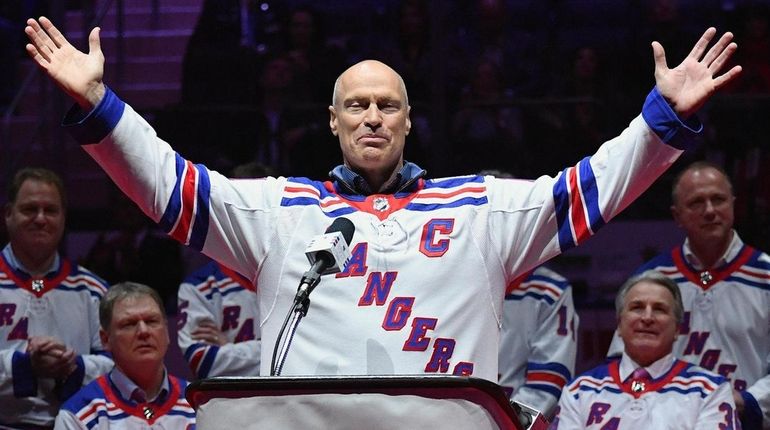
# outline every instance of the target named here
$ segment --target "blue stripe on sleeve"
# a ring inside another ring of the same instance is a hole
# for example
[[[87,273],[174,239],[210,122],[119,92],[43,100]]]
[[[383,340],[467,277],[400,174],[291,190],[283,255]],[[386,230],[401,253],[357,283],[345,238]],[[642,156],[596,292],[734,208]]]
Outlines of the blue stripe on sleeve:
[[[161,219],[158,223],[159,227],[167,234],[171,232],[178,217],[181,209],[181,186],[186,160],[178,154],[176,154],[176,182],[173,191],[170,196],[164,213]]]
[[[575,247],[575,244],[569,222],[570,200],[568,184],[567,185],[568,169],[564,169],[554,185],[553,190],[553,195],[558,228],[558,236],[560,248],[562,252]]]
[[[105,87],[106,91],[104,96],[97,106],[90,112],[86,113],[77,105],[73,106],[65,115],[62,125],[80,145],[97,143],[104,139],[116,126],[123,114],[125,109],[125,104],[109,87]]]
[[[195,167],[198,172],[197,203],[196,213],[189,245],[196,250],[201,251],[205,242],[208,228],[209,218],[210,189],[211,189],[210,179],[206,167],[200,164],[196,164]]]
[[[210,372],[212,366],[219,349],[219,346],[213,345],[209,347],[209,348],[201,362],[198,371],[198,378],[206,378]]]
[[[664,98],[655,87],[648,95],[643,106],[642,115],[646,122],[658,136],[662,140],[669,145],[675,148],[684,150],[689,149],[693,149],[696,145],[692,138],[694,134],[698,134],[702,132],[703,126],[695,116],[682,122]],[[691,133],[679,133],[683,129]]]
[[[599,202],[598,189],[595,176],[590,163],[590,157],[587,157],[579,162],[578,166],[580,173],[581,187],[584,200],[590,228],[593,235],[606,223],[601,213]]]
[[[31,359],[29,354],[18,351],[14,351],[12,358],[12,369],[13,387],[14,397],[28,397],[37,395],[37,380],[32,370]]]

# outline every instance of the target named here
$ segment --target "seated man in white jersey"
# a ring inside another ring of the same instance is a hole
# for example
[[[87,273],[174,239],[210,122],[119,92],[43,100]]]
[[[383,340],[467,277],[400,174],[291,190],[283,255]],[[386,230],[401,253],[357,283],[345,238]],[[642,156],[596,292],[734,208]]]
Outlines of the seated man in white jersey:
[[[625,282],[620,289],[615,302],[618,321],[618,332],[626,344],[621,358],[599,366],[578,376],[564,388],[551,429],[613,429],[618,430],[675,429],[680,430],[703,429],[734,429],[740,427],[729,382],[723,377],[676,358],[671,352],[683,314],[681,295],[676,284],[664,275],[654,271],[648,271]]]
[[[735,400],[744,429],[770,429],[770,256],[744,243],[734,229],[734,195],[732,185],[726,173],[716,164],[701,161],[689,165],[678,174],[673,183],[671,211],[675,221],[688,235],[683,244],[659,255],[641,266],[637,271],[657,270],[669,277],[679,286],[684,304],[684,320],[673,348],[677,356],[728,378],[732,383]],[[623,349],[622,340],[616,335],[608,355],[617,355]]]
[[[0,428],[50,428],[62,402],[83,386],[109,370],[113,363],[104,352],[99,336],[98,302],[109,286],[100,278],[57,252],[64,233],[67,203],[63,182],[57,174],[47,169],[29,167],[17,171],[8,186],[8,201],[5,207],[5,222],[10,240],[0,253]]]
[[[548,419],[552,416],[564,385],[573,378],[577,348],[577,336],[579,320],[573,304],[572,288],[566,279],[548,268],[541,266],[508,285],[503,306],[503,319],[501,333],[499,360],[499,383],[506,391],[512,400],[538,410]]]
[[[47,18],[27,20],[28,54],[77,103],[64,119],[69,131],[128,196],[169,234],[249,278],[257,286],[263,344],[276,345],[284,318],[296,302],[297,285],[309,266],[305,253],[309,240],[325,231],[336,218],[346,217],[355,228],[350,245],[352,256],[340,274],[324,276],[312,295],[310,309],[281,360],[282,375],[440,374],[469,375],[497,382],[499,330],[505,287],[515,278],[586,239],[640,195],[681,154],[686,138],[702,128],[694,114],[717,90],[741,73],[739,66],[720,72],[737,47],[728,32],[711,44],[717,30],[707,29],[681,64],[670,70],[661,44],[653,43],[656,84],[638,115],[620,135],[597,148],[597,152],[553,177],[543,176],[534,181],[503,180],[475,175],[426,180],[424,170],[404,159],[404,147],[411,128],[409,99],[402,77],[380,61],[366,60],[347,68],[336,80],[328,112],[331,133],[338,137],[344,163],[333,169],[329,181],[285,177],[234,181],[190,161],[157,136],[152,127],[103,83],[104,61],[97,28],[90,33],[88,54],[75,49]],[[261,374],[269,374],[273,347],[262,348]]]
[[[188,275],[180,285],[178,293],[178,343],[191,370],[197,378],[221,376],[259,376],[261,349],[261,341],[256,287],[247,278],[215,261],[210,261]],[[273,168],[254,162],[249,162],[233,167],[230,179],[262,178],[272,174]]]
[[[164,365],[164,357],[169,345],[168,327],[162,300],[155,290],[142,284],[125,282],[113,286],[103,298],[99,308],[100,336],[107,350],[112,353],[115,365],[112,370],[81,389],[65,403],[56,418],[55,430],[90,430],[154,428],[186,430],[195,428],[195,412],[185,398],[186,381],[168,373]]]

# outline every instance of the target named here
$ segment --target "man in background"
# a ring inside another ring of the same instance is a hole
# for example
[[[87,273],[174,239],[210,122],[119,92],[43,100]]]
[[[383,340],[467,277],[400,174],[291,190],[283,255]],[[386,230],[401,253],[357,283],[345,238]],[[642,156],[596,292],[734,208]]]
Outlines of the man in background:
[[[39,168],[24,168],[17,172],[10,183],[5,211],[5,223],[10,240],[0,254],[0,406],[0,426],[52,426],[61,403],[85,384],[109,370],[113,363],[103,352],[98,330],[98,302],[109,286],[94,274],[60,255],[57,250],[65,230],[66,194],[60,177],[50,170]]]
[[[56,419],[56,429],[69,430],[92,429],[131,428],[193,429],[195,422],[195,412],[185,398],[186,381],[168,373],[163,363],[169,344],[168,326],[162,300],[156,291],[142,284],[125,282],[113,286],[103,298],[99,306],[100,336],[107,350],[112,353],[115,364],[114,368],[79,391],[64,404]]]
[[[674,180],[671,211],[674,219],[687,235],[683,244],[654,258],[639,268],[637,272],[654,269],[671,278],[679,287],[684,305],[684,317],[674,347],[675,354],[683,359],[720,374],[732,381],[735,402],[745,429],[770,428],[770,376],[768,366],[770,362],[770,256],[744,243],[734,229],[734,197],[732,184],[724,171],[716,165],[708,162],[695,162],[684,169]],[[622,340],[616,335],[608,355],[617,355],[622,348]]]
[[[599,366],[577,377],[564,388],[559,403],[559,409],[551,429],[616,429],[633,430],[675,428],[682,430],[707,429],[729,429],[740,428],[729,383],[725,378],[675,357],[672,350],[683,315],[682,301],[677,285],[663,274],[651,270],[627,281],[620,289],[615,302],[618,321],[618,333],[626,344],[621,358]]]

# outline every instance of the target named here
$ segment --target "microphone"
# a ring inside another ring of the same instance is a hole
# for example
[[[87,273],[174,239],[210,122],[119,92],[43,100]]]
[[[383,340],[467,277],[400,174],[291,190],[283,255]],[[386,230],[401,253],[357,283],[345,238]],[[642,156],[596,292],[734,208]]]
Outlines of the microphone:
[[[311,264],[311,268],[303,276],[295,298],[295,303],[300,303],[307,299],[309,295],[320,281],[320,276],[341,272],[344,268],[351,256],[349,245],[355,230],[354,224],[347,218],[339,217],[328,227],[324,234],[313,238],[306,248],[305,254]]]

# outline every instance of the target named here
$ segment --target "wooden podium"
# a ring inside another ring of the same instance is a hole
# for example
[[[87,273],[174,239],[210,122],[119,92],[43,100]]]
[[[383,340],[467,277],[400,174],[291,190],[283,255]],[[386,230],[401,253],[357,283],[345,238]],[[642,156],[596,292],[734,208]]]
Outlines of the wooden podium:
[[[531,425],[521,426],[517,413],[500,386],[486,380],[472,377],[452,376],[388,376],[283,377],[221,377],[197,381],[188,386],[186,397],[197,412],[197,426],[198,430],[221,429],[303,429],[380,430],[431,429],[438,428],[479,430],[484,429],[518,430],[545,428]]]

